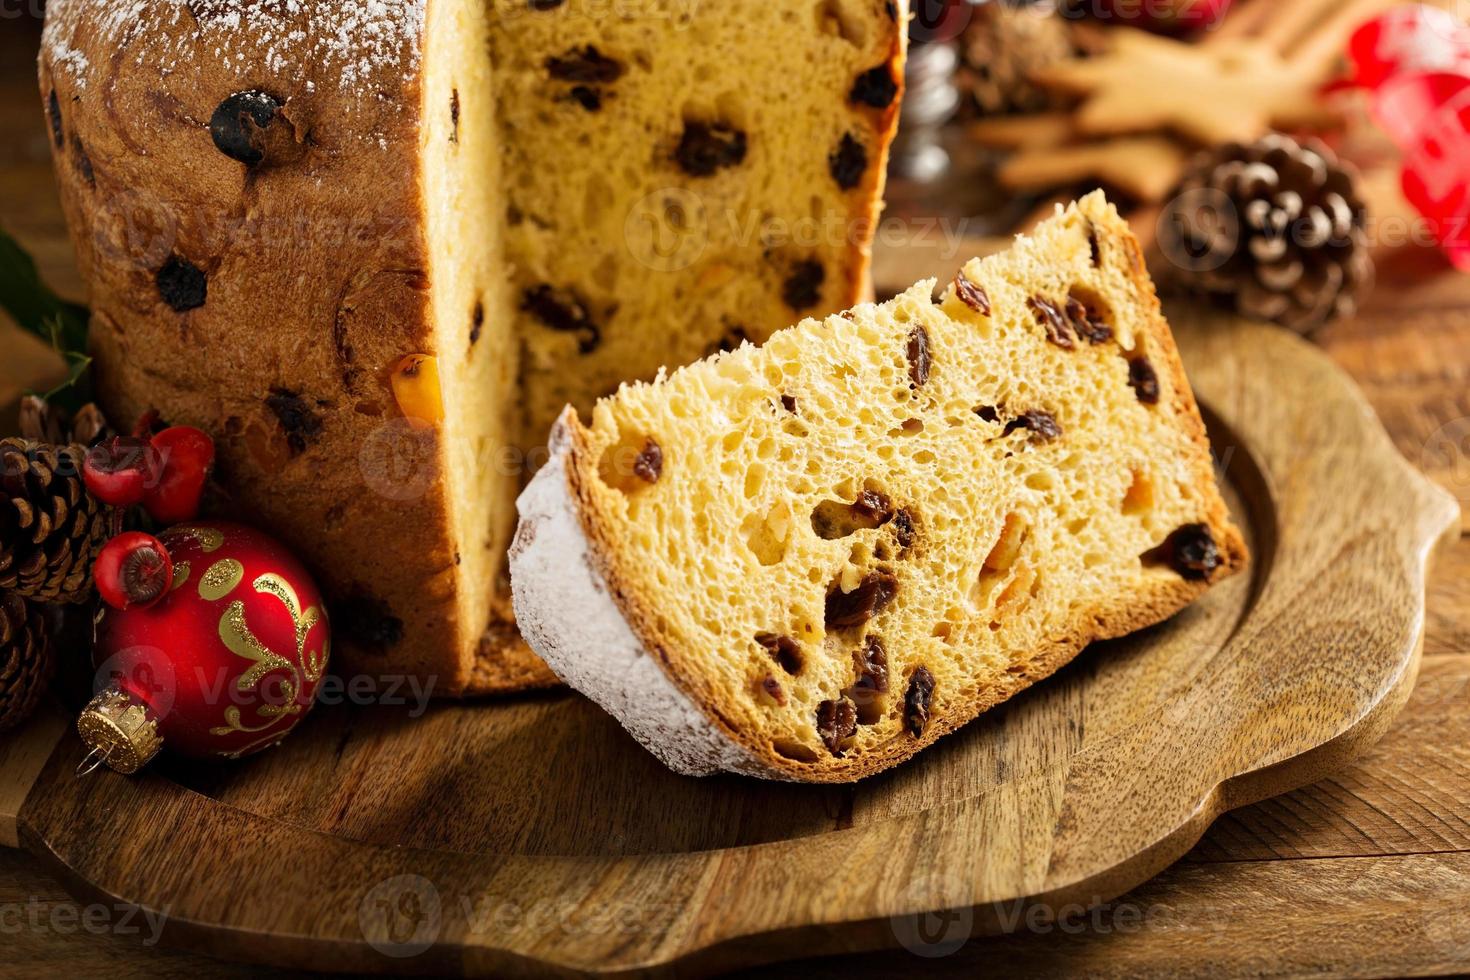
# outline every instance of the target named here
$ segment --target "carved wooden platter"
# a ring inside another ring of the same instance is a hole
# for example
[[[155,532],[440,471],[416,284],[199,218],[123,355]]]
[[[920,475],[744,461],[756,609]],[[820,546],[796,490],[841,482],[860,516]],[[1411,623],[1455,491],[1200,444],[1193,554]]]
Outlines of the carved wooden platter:
[[[1002,928],[1031,903],[1106,902],[1178,859],[1221,812],[1316,780],[1375,741],[1407,698],[1418,668],[1427,563],[1458,526],[1458,507],[1399,457],[1353,384],[1313,347],[1278,330],[1176,309],[1172,318],[1209,422],[1215,451],[1255,558],[1250,570],[1160,628],[1090,649],[1067,669],[897,770],[851,787],[786,787],[733,777],[693,780],[669,773],[593,705],[569,693],[429,707],[420,718],[410,689],[395,692],[406,704],[322,705],[281,749],[231,768],[161,763],[140,777],[72,775],[85,752],[59,707],[0,745],[0,840],[42,856],[87,900],[135,904],[165,917],[161,941],[225,957],[308,968],[446,973],[699,971],[901,944],[928,954],[973,932]]]

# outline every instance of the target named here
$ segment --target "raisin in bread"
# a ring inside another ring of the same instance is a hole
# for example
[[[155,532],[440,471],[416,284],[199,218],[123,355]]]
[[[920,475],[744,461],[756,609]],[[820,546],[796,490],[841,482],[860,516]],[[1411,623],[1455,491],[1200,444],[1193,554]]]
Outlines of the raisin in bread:
[[[1217,487],[1203,425],[1135,239],[1099,193],[1045,223],[1006,254],[969,264],[936,304],[929,281],[880,306],[866,305],[775,334],[760,350],[748,345],[598,403],[587,428],[569,410],[554,430],[550,462],[524,491],[511,562],[516,611],[525,637],[562,678],[600,703],[667,764],[684,773],[734,772],[789,780],[844,781],[890,767],[1066,664],[1088,643],[1156,624],[1244,565],[1247,551]]]
[[[556,681],[516,634],[504,576],[516,495],[538,460],[554,408],[589,405],[616,384],[747,336],[761,338],[805,310],[830,311],[857,301],[867,288],[868,255],[897,108],[905,11],[887,0],[703,4],[664,0],[592,5],[543,0],[51,0],[39,73],[65,211],[91,296],[100,396],[114,418],[131,418],[148,409],[213,432],[232,511],[292,541],[328,591],[345,669],[432,677],[438,694],[508,689]],[[428,354],[437,368],[406,379],[400,366]]]

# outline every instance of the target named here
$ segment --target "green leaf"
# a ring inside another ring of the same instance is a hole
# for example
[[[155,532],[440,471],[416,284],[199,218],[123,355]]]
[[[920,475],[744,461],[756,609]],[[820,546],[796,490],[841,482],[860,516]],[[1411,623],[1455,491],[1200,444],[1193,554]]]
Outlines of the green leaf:
[[[73,412],[90,399],[89,369],[92,358],[87,355],[89,312],[86,307],[65,300],[45,285],[31,256],[9,235],[0,228],[0,306],[21,328],[47,342],[61,355],[68,365],[68,376],[63,383],[41,397]]]
[[[87,348],[89,312],[85,306],[69,302],[52,291],[41,279],[35,262],[12,236],[0,229],[0,306],[20,327],[53,345],[64,354],[84,352]]]

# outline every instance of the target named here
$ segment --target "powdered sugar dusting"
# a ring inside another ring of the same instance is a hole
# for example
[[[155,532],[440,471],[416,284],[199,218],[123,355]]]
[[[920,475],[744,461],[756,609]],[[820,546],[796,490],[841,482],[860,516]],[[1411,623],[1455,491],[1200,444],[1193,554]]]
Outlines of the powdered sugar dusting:
[[[689,775],[708,775],[722,770],[773,779],[791,778],[765,763],[719,731],[688,695],[673,683],[631,630],[590,555],[592,545],[583,532],[567,480],[569,445],[567,427],[576,423],[570,408],[552,431],[551,458],[518,498],[520,522],[510,555],[514,608],[524,638],[561,679],[605,708],[641,743],[674,771]]]
[[[321,87],[359,96],[372,92],[375,79],[390,71],[396,79],[411,79],[418,73],[426,0],[112,0],[54,0],[48,5],[45,50],[54,70],[66,71],[82,89],[97,67],[79,49],[84,46],[95,52],[101,46],[120,51],[140,65],[152,65],[165,77],[201,56],[215,59],[223,65],[255,70],[294,79],[309,73]]]

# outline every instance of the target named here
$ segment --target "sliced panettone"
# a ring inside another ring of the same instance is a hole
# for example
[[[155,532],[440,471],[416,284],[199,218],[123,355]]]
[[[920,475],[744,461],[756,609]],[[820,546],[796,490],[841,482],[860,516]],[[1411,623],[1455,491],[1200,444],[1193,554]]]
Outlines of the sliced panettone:
[[[692,775],[724,770],[789,780],[850,781],[892,766],[1066,664],[1088,643],[1159,623],[1246,563],[1246,548],[1217,487],[1204,427],[1134,237],[1099,193],[1051,219],[1005,254],[969,263],[936,304],[929,281],[880,306],[868,305],[777,333],[760,349],[743,347],[600,401],[587,428],[569,411],[554,431],[550,462],[524,491],[510,566],[517,614],[525,638],[564,680],[599,702],[669,766]]]

